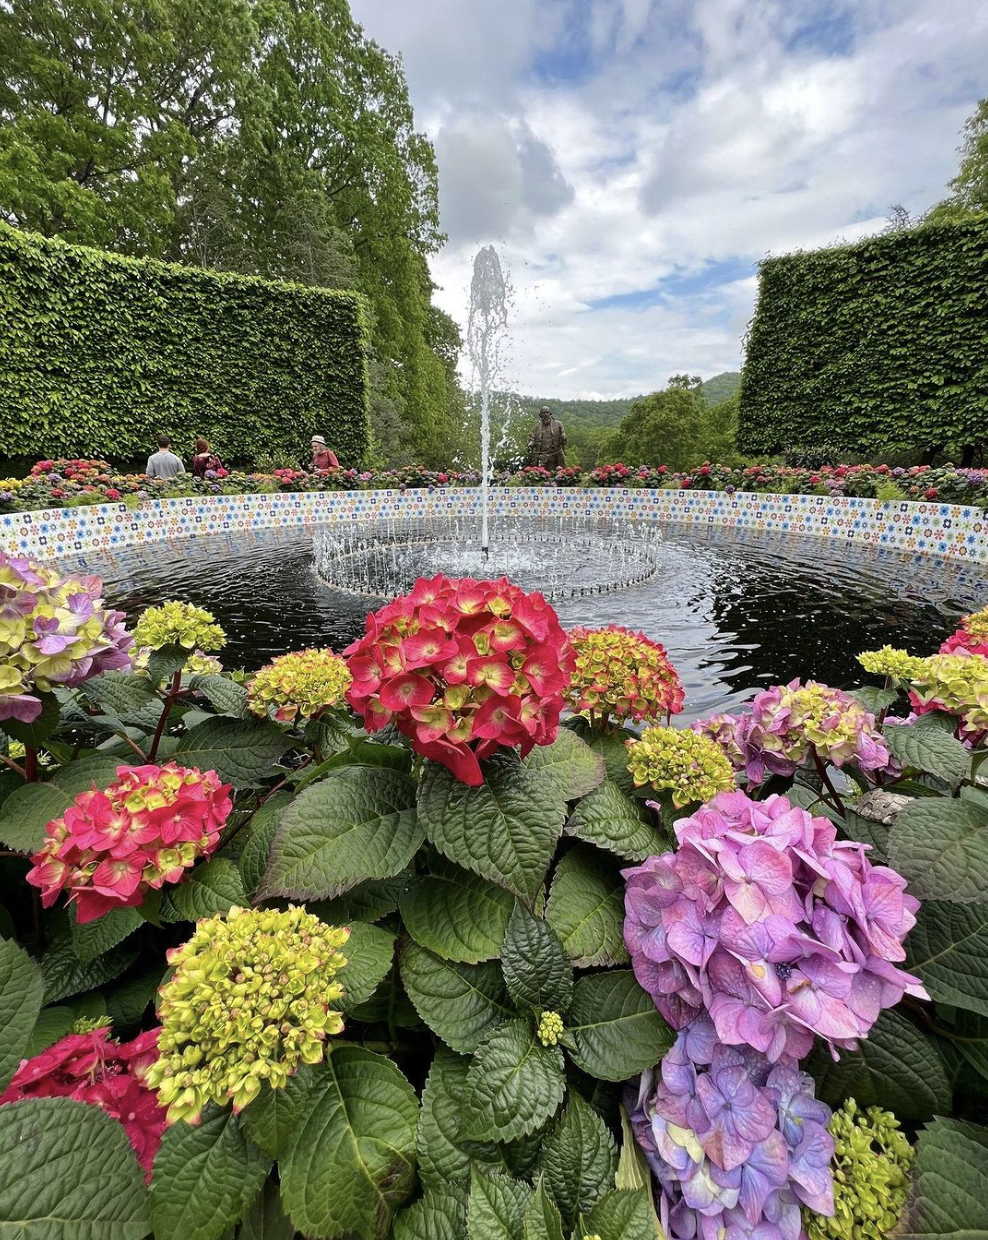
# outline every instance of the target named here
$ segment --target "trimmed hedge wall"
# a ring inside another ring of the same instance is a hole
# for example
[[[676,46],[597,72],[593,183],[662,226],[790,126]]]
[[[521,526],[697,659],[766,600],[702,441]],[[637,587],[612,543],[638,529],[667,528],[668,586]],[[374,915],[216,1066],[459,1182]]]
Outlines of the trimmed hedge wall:
[[[289,453],[304,459],[312,433],[322,433],[343,464],[359,465],[367,444],[367,327],[361,296],[132,258],[25,234],[0,224],[0,454],[7,457],[103,457],[138,460],[154,450],[159,433],[170,434],[176,451],[188,458],[196,435],[204,435],[224,459],[252,459],[261,453]]]
[[[985,441],[988,411],[988,220],[971,223],[931,226],[870,239],[855,245],[769,259],[761,263],[759,298],[750,334],[740,393],[739,444],[745,453],[765,454],[819,447],[865,455],[905,449],[927,450],[942,445],[974,446]]]

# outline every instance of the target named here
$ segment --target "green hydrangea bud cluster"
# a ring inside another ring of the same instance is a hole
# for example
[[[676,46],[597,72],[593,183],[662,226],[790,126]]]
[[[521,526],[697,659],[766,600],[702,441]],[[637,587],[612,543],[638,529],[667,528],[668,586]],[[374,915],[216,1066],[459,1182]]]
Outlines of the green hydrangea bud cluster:
[[[832,1117],[828,1128],[835,1139],[835,1151],[832,1163],[834,1179],[835,1215],[826,1217],[804,1210],[803,1221],[809,1240],[884,1240],[893,1233],[908,1196],[910,1172],[915,1154],[893,1114],[874,1107],[863,1110],[851,1098]]]
[[[167,646],[178,645],[188,650],[209,653],[220,649],[226,642],[226,635],[210,612],[185,602],[170,599],[160,606],[147,608],[140,616],[134,631],[134,639],[137,646],[157,650]]]
[[[894,680],[912,680],[925,669],[925,660],[909,654],[904,650],[886,645],[877,650],[863,652],[855,656],[866,672],[873,674],[887,676]]]
[[[542,1045],[546,1047],[557,1045],[559,1038],[564,1029],[564,1024],[560,1015],[553,1011],[546,1011],[541,1016],[537,1027],[536,1034]]]
[[[340,951],[350,935],[349,928],[328,927],[302,907],[289,906],[288,911],[230,909],[229,913],[200,921],[191,940],[167,954],[174,973],[160,989],[158,1058],[147,1077],[171,1123],[182,1120],[195,1124],[208,1101],[224,1104],[230,1099],[238,1112],[257,1096],[265,1080],[273,1088],[283,1088],[301,1063],[316,1064],[323,1059],[325,1038],[343,1031],[343,1019],[333,1008],[345,991],[334,975],[348,963]]]
[[[112,1022],[110,1016],[102,1016],[95,1018],[90,1018],[82,1017],[76,1020],[70,1028],[69,1033],[77,1035],[94,1031],[98,1029],[110,1026]]]
[[[221,660],[214,656],[205,654],[199,650],[194,650],[187,658],[182,669],[186,674],[211,675],[221,674],[223,670]],[[135,672],[143,673],[147,671],[151,653],[150,648],[144,648],[134,657],[133,664]]]
[[[674,807],[681,808],[692,803],[704,803],[720,792],[735,789],[735,775],[729,759],[720,746],[711,738],[689,730],[666,727],[654,727],[644,731],[639,739],[627,742],[629,770],[637,787],[649,785],[657,791],[670,791]]]

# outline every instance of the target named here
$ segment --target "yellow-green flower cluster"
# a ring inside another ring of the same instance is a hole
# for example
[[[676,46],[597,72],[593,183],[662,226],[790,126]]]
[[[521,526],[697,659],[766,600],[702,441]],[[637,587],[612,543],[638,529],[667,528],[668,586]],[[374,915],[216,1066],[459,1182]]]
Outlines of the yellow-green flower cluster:
[[[965,631],[974,636],[988,640],[988,605],[978,611],[962,618],[961,626]]]
[[[134,638],[137,646],[158,650],[168,646],[178,645],[188,650],[209,653],[220,649],[226,642],[225,632],[216,622],[212,613],[188,603],[176,600],[170,600],[159,606],[147,608],[140,616],[134,631]]]
[[[557,1045],[560,1036],[564,1030],[564,1024],[560,1015],[553,1011],[547,1011],[542,1013],[537,1026],[536,1035],[543,1046],[548,1047]]]
[[[255,715],[264,716],[271,712],[279,722],[290,722],[299,716],[309,720],[327,709],[338,705],[352,682],[352,678],[345,661],[328,649],[306,649],[281,656],[259,670],[247,686],[249,708]]]
[[[829,1218],[804,1209],[803,1223],[810,1240],[883,1240],[893,1234],[908,1196],[910,1172],[915,1152],[902,1132],[895,1116],[874,1106],[865,1111],[851,1099],[833,1115],[828,1128],[836,1141],[833,1162],[835,1214]]]
[[[916,710],[938,709],[961,717],[964,733],[979,734],[988,730],[988,660],[982,656],[959,651],[955,653],[934,655],[925,660],[922,673],[914,678],[909,695]]]
[[[205,654],[199,650],[194,650],[187,659],[182,669],[186,674],[213,675],[222,673],[222,663],[217,657]],[[134,660],[134,670],[139,673],[147,672],[151,652],[150,648],[145,648],[138,653]]]
[[[576,656],[575,668],[564,700],[575,713],[641,721],[681,712],[684,698],[681,682],[663,646],[639,633],[614,625],[599,629],[577,627],[569,631],[568,636]]]
[[[629,770],[637,787],[649,785],[658,792],[670,791],[674,807],[681,808],[692,803],[704,803],[720,792],[735,788],[735,777],[731,763],[721,747],[713,739],[695,732],[667,727],[656,727],[644,730],[640,739],[627,742]]]
[[[908,654],[905,650],[896,649],[886,645],[877,650],[863,652],[856,656],[863,669],[872,674],[887,676],[894,680],[911,680],[924,669],[925,660]]]
[[[289,906],[287,911],[230,909],[230,913],[199,922],[192,939],[167,954],[174,972],[160,989],[158,1059],[149,1072],[148,1085],[156,1090],[170,1124],[182,1119],[195,1124],[209,1100],[223,1105],[230,1099],[238,1112],[259,1094],[263,1083],[282,1089],[301,1063],[316,1064],[323,1060],[325,1038],[343,1031],[343,1020],[333,1008],[345,991],[334,975],[348,963],[340,950],[350,936],[349,928],[328,927],[302,907]]]
[[[102,1017],[90,1018],[82,1017],[76,1020],[70,1028],[70,1033],[77,1035],[94,1031],[98,1029],[110,1026],[112,1022],[110,1016],[100,1016]]]

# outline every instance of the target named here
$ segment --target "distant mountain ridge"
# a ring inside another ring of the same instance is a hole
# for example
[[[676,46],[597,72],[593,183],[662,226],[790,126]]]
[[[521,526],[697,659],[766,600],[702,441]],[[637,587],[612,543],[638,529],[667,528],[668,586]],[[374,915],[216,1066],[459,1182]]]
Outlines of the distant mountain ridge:
[[[515,396],[514,401],[523,412],[535,415],[542,405],[548,405],[563,423],[581,426],[587,431],[601,427],[617,427],[635,402],[644,398],[644,395],[606,400],[562,400],[546,397]],[[739,388],[741,376],[739,372],[723,372],[703,382],[702,389],[705,401],[708,406],[719,404],[733,396]]]

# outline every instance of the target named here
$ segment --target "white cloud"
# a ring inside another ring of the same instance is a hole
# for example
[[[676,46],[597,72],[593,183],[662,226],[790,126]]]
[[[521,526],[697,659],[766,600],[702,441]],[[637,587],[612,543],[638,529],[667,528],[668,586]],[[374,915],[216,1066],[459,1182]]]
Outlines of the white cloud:
[[[679,370],[707,375],[739,366],[743,331],[753,309],[757,260],[766,255],[876,232],[892,202],[920,211],[938,199],[957,165],[958,130],[988,86],[988,0],[593,0],[351,0],[355,15],[381,44],[404,55],[416,118],[437,144],[444,225],[451,239],[432,264],[440,303],[464,324],[472,254],[486,240],[498,243],[514,287],[514,343],[508,364],[519,389],[549,396],[630,394],[654,389]]]

